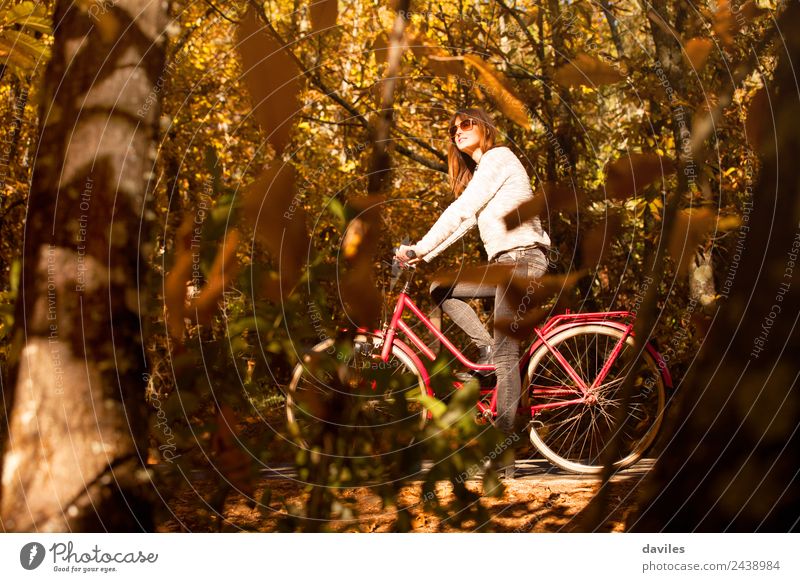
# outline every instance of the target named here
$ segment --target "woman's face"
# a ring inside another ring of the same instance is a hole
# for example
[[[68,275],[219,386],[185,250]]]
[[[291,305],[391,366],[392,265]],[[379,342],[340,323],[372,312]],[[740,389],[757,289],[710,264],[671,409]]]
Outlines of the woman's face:
[[[454,137],[455,143],[459,150],[470,155],[480,146],[481,131],[480,124],[474,119],[472,125],[468,130],[461,127],[462,117],[457,117],[453,124],[457,129]]]

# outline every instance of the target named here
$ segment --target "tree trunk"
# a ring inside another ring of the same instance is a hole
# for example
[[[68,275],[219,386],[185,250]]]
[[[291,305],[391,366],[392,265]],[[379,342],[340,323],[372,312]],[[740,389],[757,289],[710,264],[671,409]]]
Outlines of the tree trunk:
[[[693,164],[692,157],[693,152],[684,149],[690,142],[692,126],[691,113],[680,102],[687,100],[687,88],[685,80],[688,76],[683,63],[682,47],[666,28],[670,21],[667,0],[654,0],[650,2],[644,2],[644,9],[650,13],[650,25],[657,61],[662,71],[657,71],[657,76],[664,87],[668,98],[664,105],[670,118],[675,146],[675,157],[678,167],[677,177],[678,181],[678,192],[683,194],[688,193],[692,168],[687,171],[687,164]],[[660,18],[662,25],[656,23]]]
[[[657,75],[668,96],[667,106],[671,119],[672,131],[675,144],[675,158],[677,165],[678,195],[685,195],[700,178],[701,173],[697,166],[703,160],[696,160],[696,152],[690,151],[689,145],[691,140],[692,124],[691,111],[680,103],[689,101],[688,86],[686,80],[691,77],[683,56],[683,49],[679,42],[669,31],[669,27],[678,30],[683,30],[686,18],[686,9],[680,3],[676,3],[674,22],[670,22],[668,6],[668,0],[654,0],[643,3],[645,10],[650,12],[650,27],[658,62],[661,68]],[[715,296],[712,257],[709,251],[707,262],[711,268],[704,268],[704,263],[692,261],[690,268],[690,292],[692,300],[702,305],[706,310],[711,308],[707,298]],[[706,295],[698,294],[698,290],[704,290]],[[701,248],[696,251],[702,253]],[[658,24],[659,18],[662,24]]]
[[[131,531],[152,529],[149,477],[144,469],[148,423],[144,397],[144,361],[137,296],[144,272],[139,249],[147,237],[145,201],[154,159],[164,56],[165,3],[143,0],[121,0],[114,3],[91,3],[89,12],[79,3],[63,0],[56,5],[53,56],[46,71],[38,155],[35,164],[24,236],[23,269],[17,312],[10,384],[4,386],[6,402],[10,399],[9,430],[2,454],[1,528],[10,531]]]
[[[798,487],[797,452],[800,448],[798,375],[800,288],[800,167],[795,160],[800,144],[800,95],[792,67],[800,58],[800,36],[788,35],[778,46],[782,48],[769,100],[775,112],[775,134],[764,138],[764,170],[754,191],[752,214],[743,226],[746,248],[728,299],[722,306],[697,362],[678,391],[679,407],[674,428],[667,428],[667,443],[649,479],[640,513],[629,521],[633,531],[797,531],[800,514],[800,491]],[[800,6],[796,2],[788,7],[779,25],[783,31],[800,26]]]

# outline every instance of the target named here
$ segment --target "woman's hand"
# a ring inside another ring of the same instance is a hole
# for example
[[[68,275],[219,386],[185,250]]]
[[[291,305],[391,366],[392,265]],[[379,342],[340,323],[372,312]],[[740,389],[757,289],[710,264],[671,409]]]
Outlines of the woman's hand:
[[[419,262],[422,258],[417,251],[415,246],[411,245],[400,245],[396,252],[396,257],[402,264],[407,265],[413,265]],[[411,260],[407,255],[407,251],[414,251],[417,256]]]

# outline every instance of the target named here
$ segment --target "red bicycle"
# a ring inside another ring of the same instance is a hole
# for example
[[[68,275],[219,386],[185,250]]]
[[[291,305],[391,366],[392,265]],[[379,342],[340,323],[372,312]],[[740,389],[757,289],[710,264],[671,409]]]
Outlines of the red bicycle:
[[[615,469],[626,468],[640,460],[654,442],[664,419],[667,389],[672,389],[672,380],[662,357],[651,343],[646,343],[640,358],[633,357],[633,327],[635,314],[624,311],[591,313],[565,313],[548,319],[542,327],[535,329],[533,342],[524,350],[520,363],[522,393],[520,414],[529,417],[530,439],[535,448],[553,464],[567,471],[578,473],[598,473],[602,471],[602,458],[615,430],[621,431]],[[337,350],[331,337],[313,347],[295,368],[286,396],[286,413],[290,426],[297,426],[301,444],[305,431],[328,421],[306,404],[336,385],[334,374],[343,379],[343,366],[347,371],[346,393],[339,396],[365,399],[369,402],[370,424],[386,424],[403,420],[397,413],[398,401],[419,403],[405,409],[404,415],[414,414],[423,425],[430,415],[420,402],[419,394],[433,395],[430,372],[422,358],[434,361],[437,354],[414,331],[404,317],[415,318],[425,326],[463,367],[477,371],[494,371],[493,365],[479,365],[471,361],[433,324],[408,295],[411,280],[408,276],[397,299],[392,316],[377,330],[357,329],[351,349]],[[496,415],[497,386],[481,387],[476,420],[490,423]],[[628,375],[634,373],[634,387],[622,426],[615,428],[615,413],[621,402],[619,391]],[[392,383],[392,389],[376,390],[376,372],[386,372],[382,378]],[[309,365],[313,360],[335,355],[336,366]],[[398,391],[406,391],[404,398],[397,398]],[[454,382],[454,388],[461,388],[461,382]]]

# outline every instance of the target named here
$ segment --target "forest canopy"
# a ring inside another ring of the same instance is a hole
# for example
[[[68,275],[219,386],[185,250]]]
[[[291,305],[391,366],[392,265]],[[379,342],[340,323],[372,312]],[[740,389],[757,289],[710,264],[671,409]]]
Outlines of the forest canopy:
[[[703,372],[749,357],[743,397],[783,402],[794,385],[791,363],[778,379],[758,370],[785,357],[779,349],[794,345],[796,332],[779,321],[797,301],[793,257],[798,205],[790,154],[798,124],[787,78],[799,19],[793,3],[774,0],[657,0],[231,1],[41,1],[9,1],[0,5],[0,221],[0,365],[2,369],[2,528],[12,530],[164,529],[177,499],[192,499],[191,471],[207,476],[202,500],[190,500],[193,529],[238,528],[225,515],[226,502],[238,499],[271,520],[263,529],[310,530],[356,522],[357,504],[345,491],[386,477],[374,490],[383,508],[394,507],[389,530],[415,530],[414,513],[400,502],[405,485],[419,488],[420,505],[457,529],[492,528],[479,494],[456,478],[503,437],[472,422],[475,393],[433,398],[438,430],[410,452],[391,447],[418,428],[404,425],[395,432],[356,431],[358,415],[333,396],[308,405],[348,427],[308,444],[284,415],[287,386],[312,345],[385,324],[399,290],[390,259],[399,243],[419,240],[454,198],[448,178],[448,123],[454,110],[480,106],[492,115],[500,138],[519,158],[529,176],[535,199],[508,217],[509,227],[539,216],[550,238],[547,288],[523,322],[521,337],[534,338],[534,327],[559,312],[635,312],[635,338],[656,346],[673,380],[664,438],[655,445],[656,467],[641,491],[641,527],[661,530],[670,510],[654,495],[682,446],[719,421],[698,415],[698,401],[723,410],[729,395],[714,388],[723,379]],[[486,263],[487,257],[474,231],[414,277],[408,292],[427,314],[438,314],[428,292],[432,276]],[[724,504],[704,523],[693,522],[689,508],[677,528],[788,528],[770,512],[798,497],[795,484],[788,495],[767,494],[775,505],[733,517]],[[291,464],[305,488],[302,502],[279,500],[260,473],[275,463]],[[761,451],[763,426],[790,436],[791,412],[757,415],[739,407],[734,415],[758,427],[740,450]],[[698,507],[750,486],[726,473],[722,484],[697,494]],[[585,531],[604,527],[601,513],[591,508],[570,526]],[[22,496],[53,489],[25,515],[17,507]],[[84,434],[81,455],[57,446],[71,434]],[[435,362],[443,391],[455,362],[442,357]],[[45,433],[32,433],[25,411],[51,423]],[[410,477],[431,458],[435,467],[421,486]],[[726,443],[720,428],[704,455],[722,454]],[[450,481],[456,498],[441,502],[435,483]],[[463,347],[467,337],[445,320],[448,336]],[[688,467],[674,485],[693,492]],[[614,505],[607,489],[600,487],[594,503]],[[775,492],[795,481],[775,472]],[[481,483],[502,497],[502,487],[488,477]],[[35,469],[44,465],[62,468],[46,477]],[[487,324],[491,313],[472,301]],[[62,402],[74,412],[64,424]],[[599,482],[609,487],[610,467]]]

